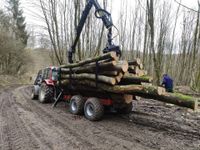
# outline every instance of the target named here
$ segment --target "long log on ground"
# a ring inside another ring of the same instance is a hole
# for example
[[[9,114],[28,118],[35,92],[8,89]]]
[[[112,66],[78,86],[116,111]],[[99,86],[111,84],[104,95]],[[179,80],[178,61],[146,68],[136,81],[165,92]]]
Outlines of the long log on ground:
[[[96,75],[94,74],[90,74],[84,73],[82,74],[72,74],[71,77],[72,79],[81,80],[87,79],[90,80],[94,80],[95,82],[96,78]],[[112,85],[115,85],[116,83],[116,79],[114,78],[101,75],[98,75],[98,81],[101,82]],[[70,75],[61,75],[61,79],[70,79]]]
[[[86,64],[88,64],[98,61],[110,59],[111,60],[118,60],[118,58],[116,54],[116,52],[111,52],[104,54],[93,58],[89,58],[85,60],[81,61],[80,62],[66,65],[59,66],[62,68],[72,68],[82,66]]]
[[[107,96],[112,93],[121,94],[128,94],[142,97],[144,98],[157,100],[162,102],[174,104],[178,106],[189,108],[194,109],[192,110],[197,110],[200,99],[200,98],[197,98],[185,95],[178,93],[166,93],[164,88],[160,87],[149,86],[143,85],[137,85],[119,86],[108,86],[104,84],[99,84],[98,89],[92,88],[96,91],[92,91],[98,93],[104,92],[109,93]],[[97,85],[93,82],[89,81],[88,82],[84,81],[77,81],[76,84],[79,85],[83,85],[83,87],[87,89],[91,87],[95,87]],[[62,85],[68,85],[69,83],[69,81],[68,80],[64,80],[63,82],[62,80]],[[84,88],[80,88],[81,91]]]
[[[152,77],[148,76],[144,76],[136,77],[138,76],[128,75],[126,73],[126,76],[125,74],[121,80],[120,84],[124,85],[131,84],[136,84],[147,83],[151,83],[153,79]]]
[[[139,96],[150,99],[150,98],[153,99],[163,102],[168,103],[174,104],[178,106],[189,108],[194,109],[192,110],[197,110],[198,104],[198,100],[200,100],[200,97],[199,99],[189,96],[178,93],[167,93],[160,95],[156,96],[150,95],[138,94],[138,96]]]
[[[157,95],[161,95],[165,93],[165,89],[161,87],[152,86],[142,85],[134,85],[136,84],[124,85],[125,86],[119,85],[111,86],[101,83],[98,84],[98,89],[114,93],[129,94],[136,95],[137,93],[142,94],[147,94],[157,96]],[[77,80],[76,83],[91,87],[96,87],[96,83],[92,81],[86,80],[83,81]],[[65,85],[69,84],[69,80],[63,80],[62,79],[61,84]]]

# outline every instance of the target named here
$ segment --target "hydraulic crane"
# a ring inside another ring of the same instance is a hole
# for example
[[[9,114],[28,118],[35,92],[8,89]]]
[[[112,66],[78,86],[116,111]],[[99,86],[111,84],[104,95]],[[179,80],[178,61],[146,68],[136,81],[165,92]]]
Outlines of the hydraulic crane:
[[[95,15],[98,19],[102,19],[102,21],[105,26],[108,30],[107,38],[107,45],[105,49],[104,47],[103,53],[108,53],[106,52],[115,51],[120,57],[121,53],[120,47],[115,45],[112,41],[113,40],[112,35],[113,22],[112,21],[111,14],[107,11],[104,8],[103,10],[97,0],[88,0],[85,8],[83,12],[79,23],[76,30],[76,35],[75,40],[74,40],[72,45],[68,52],[68,59],[69,63],[73,63],[73,55],[76,51],[76,46],[80,37],[81,33],[87,18],[90,11],[93,6],[95,7]]]

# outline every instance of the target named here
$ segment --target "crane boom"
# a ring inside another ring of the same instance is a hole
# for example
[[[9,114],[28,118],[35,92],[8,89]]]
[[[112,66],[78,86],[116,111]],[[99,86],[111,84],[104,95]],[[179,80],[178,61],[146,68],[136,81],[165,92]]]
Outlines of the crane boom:
[[[112,30],[113,24],[111,16],[111,14],[105,10],[101,8],[101,7],[97,0],[88,0],[84,10],[83,12],[80,20],[76,30],[76,35],[75,40],[74,40],[72,45],[68,52],[68,59],[69,63],[73,63],[73,55],[76,51],[76,46],[78,42],[82,31],[87,18],[90,11],[93,6],[94,6],[96,11],[95,12],[95,16],[100,19],[102,19],[102,21],[105,26],[108,30],[108,36],[107,34],[108,39],[108,43],[106,48],[102,51],[105,53],[112,51],[117,51],[115,52],[119,55],[121,55],[121,51],[119,47],[120,46],[115,46],[112,41]]]

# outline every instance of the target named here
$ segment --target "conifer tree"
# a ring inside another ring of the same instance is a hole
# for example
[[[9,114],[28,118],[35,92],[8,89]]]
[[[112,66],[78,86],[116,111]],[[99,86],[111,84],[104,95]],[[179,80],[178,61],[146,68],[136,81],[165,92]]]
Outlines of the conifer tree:
[[[24,45],[27,45],[28,37],[29,37],[27,32],[26,29],[25,17],[23,15],[23,11],[20,7],[20,0],[8,0],[9,7],[8,8],[9,10],[12,14],[16,30],[15,28],[15,34],[16,38],[21,40]]]

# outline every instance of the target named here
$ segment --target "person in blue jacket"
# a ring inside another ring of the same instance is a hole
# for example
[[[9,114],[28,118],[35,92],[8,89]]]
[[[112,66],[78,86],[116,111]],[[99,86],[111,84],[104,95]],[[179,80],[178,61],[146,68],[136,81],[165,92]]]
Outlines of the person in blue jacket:
[[[162,86],[164,86],[167,92],[173,92],[173,79],[167,74],[165,74],[163,75]]]

